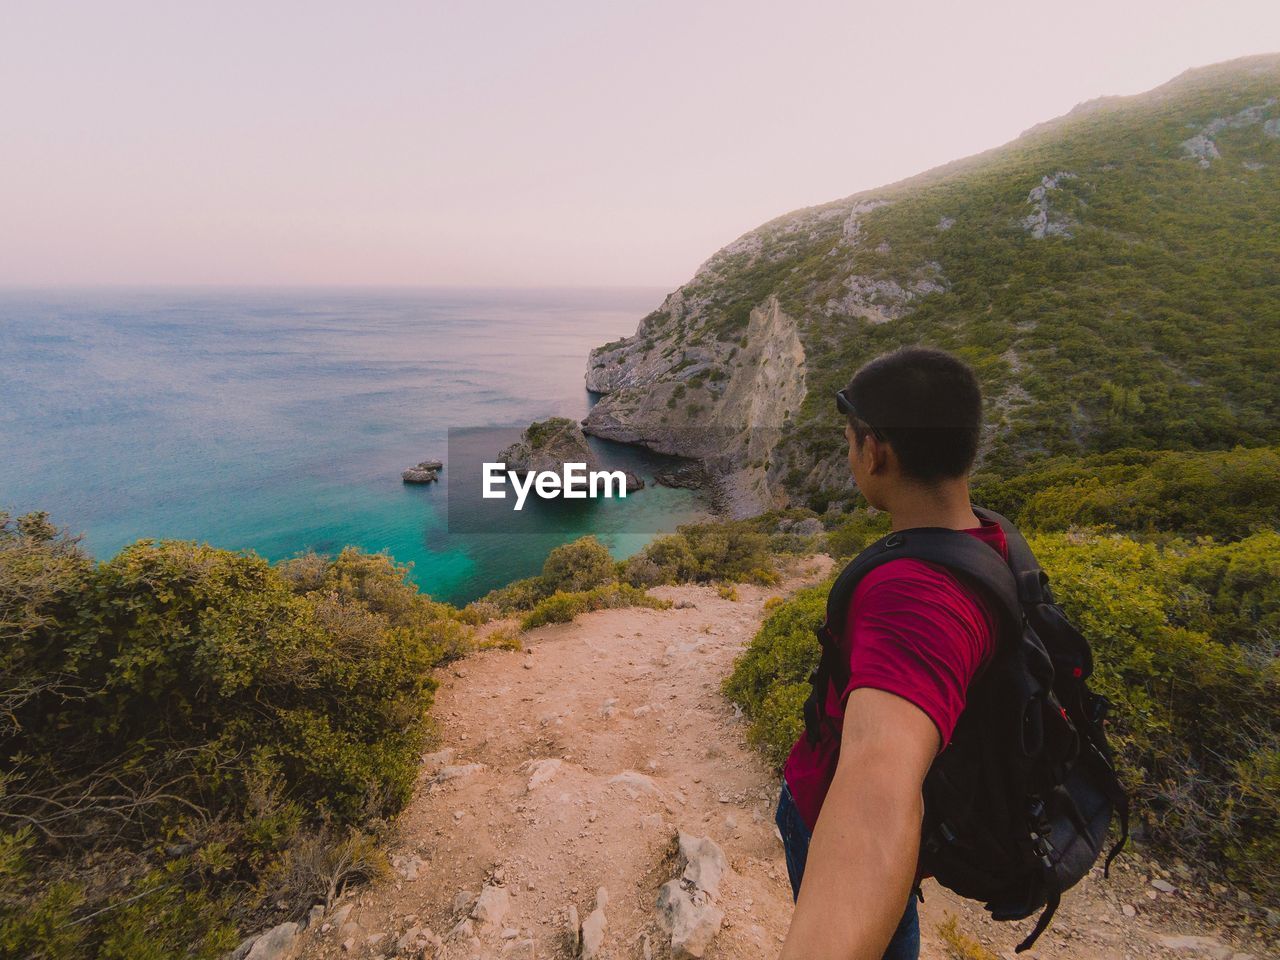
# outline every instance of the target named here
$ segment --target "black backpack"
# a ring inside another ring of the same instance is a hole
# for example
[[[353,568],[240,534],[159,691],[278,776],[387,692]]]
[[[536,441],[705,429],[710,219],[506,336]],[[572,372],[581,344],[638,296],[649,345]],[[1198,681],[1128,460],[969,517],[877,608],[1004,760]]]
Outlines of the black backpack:
[[[1128,799],[1116,776],[1102,721],[1110,704],[1087,688],[1093,661],[1088,643],[1054,602],[1047,579],[1022,535],[1001,515],[974,507],[975,515],[1002,525],[1010,552],[1008,564],[989,546],[969,534],[945,528],[917,528],[892,533],[863,550],[838,577],[828,597],[825,623],[817,630],[823,656],[810,678],[813,688],[804,710],[807,736],[816,743],[829,684],[842,691],[849,680],[849,665],[840,654],[838,641],[856,585],[871,569],[905,556],[938,564],[991,600],[1002,622],[994,653],[973,680],[950,744],[935,759],[923,784],[924,812],[920,865],[949,890],[982,902],[995,920],[1021,920],[1042,909],[1033,930],[1016,950],[1027,950],[1051,922],[1062,892],[1082,879],[1099,856],[1113,816],[1119,817],[1121,836],[1106,857],[1104,875],[1128,838]]]

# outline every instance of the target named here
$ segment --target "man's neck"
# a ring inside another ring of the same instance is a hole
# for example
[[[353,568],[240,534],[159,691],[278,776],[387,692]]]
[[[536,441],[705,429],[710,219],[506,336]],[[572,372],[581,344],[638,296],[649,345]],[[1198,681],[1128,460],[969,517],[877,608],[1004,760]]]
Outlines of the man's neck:
[[[981,522],[972,510],[967,478],[934,485],[907,484],[896,491],[892,503],[887,505],[894,531],[920,527],[941,527],[960,530],[981,526]]]

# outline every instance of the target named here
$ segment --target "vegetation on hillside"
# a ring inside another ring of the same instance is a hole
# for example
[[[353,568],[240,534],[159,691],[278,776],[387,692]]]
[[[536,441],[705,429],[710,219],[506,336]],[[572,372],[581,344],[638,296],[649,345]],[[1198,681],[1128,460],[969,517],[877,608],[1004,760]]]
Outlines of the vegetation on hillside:
[[[1022,529],[1065,530],[1075,525],[1211,536],[1220,539],[1236,539],[1274,526],[1280,515],[1280,446],[1216,451],[1146,451],[1126,449],[1084,458],[1057,457],[1041,461],[1010,477],[987,472],[974,479],[974,500],[1015,520]]]
[[[728,345],[742,337],[750,312],[773,297],[798,326],[806,357],[805,400],[786,425],[770,471],[793,501],[818,509],[850,497],[819,464],[838,464],[841,440],[832,423],[832,395],[864,361],[900,345],[924,343],[955,351],[976,367],[989,400],[985,470],[1009,478],[1047,457],[1080,456],[1119,450],[1226,450],[1280,443],[1280,209],[1280,58],[1266,55],[1191,71],[1145,95],[1095,100],[994,150],[891,186],[778,217],[720,251],[667,305],[644,319],[633,341],[695,347],[723,342],[722,364],[732,365]],[[1185,144],[1210,129],[1216,157],[1202,160]],[[677,364],[663,376],[674,382],[684,377]]]
[[[540,575],[518,580],[495,590],[468,606],[463,615],[475,622],[521,613],[526,628],[549,622],[563,622],[582,612],[612,606],[659,604],[644,592],[649,587],[675,583],[748,582],[771,584],[779,580],[779,561],[787,556],[815,552],[824,542],[819,534],[804,536],[778,530],[799,518],[813,517],[808,510],[777,511],[744,520],[682,524],[675,533],[657,537],[638,553],[622,561],[614,561],[604,545],[590,535],[551,550]]]
[[[453,609],[422,596],[388,558],[348,549],[332,560],[312,555],[274,566],[257,557],[189,543],[140,541],[105,563],[94,563],[40,513],[14,519],[0,513],[0,747],[6,760],[0,775],[0,952],[3,956],[128,958],[217,957],[237,943],[237,927],[298,918],[314,903],[330,901],[346,884],[384,869],[375,841],[385,821],[407,801],[416,778],[434,684],[431,667],[468,649],[470,631]]]

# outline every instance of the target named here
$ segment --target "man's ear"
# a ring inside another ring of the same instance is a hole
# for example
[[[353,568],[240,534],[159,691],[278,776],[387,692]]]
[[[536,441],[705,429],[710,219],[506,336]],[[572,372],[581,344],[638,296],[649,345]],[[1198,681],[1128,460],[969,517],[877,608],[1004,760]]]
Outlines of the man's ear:
[[[891,468],[891,459],[895,456],[889,444],[870,432],[864,439],[863,444],[868,446],[868,453],[870,472],[874,474],[884,473]]]

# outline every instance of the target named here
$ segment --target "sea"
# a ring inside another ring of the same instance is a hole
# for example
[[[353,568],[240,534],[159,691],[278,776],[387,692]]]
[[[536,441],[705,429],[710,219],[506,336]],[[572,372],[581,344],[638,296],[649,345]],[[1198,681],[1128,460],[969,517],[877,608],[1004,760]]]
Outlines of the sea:
[[[619,559],[637,551],[656,534],[707,515],[707,505],[694,493],[651,483],[664,458],[624,445],[590,441],[605,466],[632,470],[646,480],[646,489],[602,506],[530,506],[510,523],[464,523],[476,500],[456,494],[451,524],[449,483],[406,485],[402,470],[427,458],[447,461],[460,436],[483,448],[518,437],[521,426],[550,415],[583,418],[595,398],[584,387],[585,358],[592,347],[634,332],[638,319],[662,301],[660,289],[188,289],[0,290],[0,509],[15,515],[42,509],[101,561],[138,539],[185,539],[256,553],[273,561],[311,551],[333,554],[348,545],[390,554],[431,597],[461,604],[516,578],[537,574],[550,548],[595,533]]]

